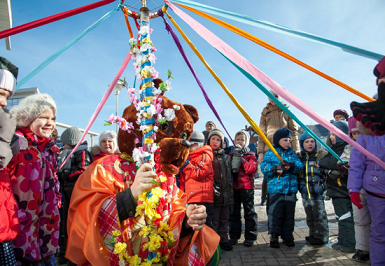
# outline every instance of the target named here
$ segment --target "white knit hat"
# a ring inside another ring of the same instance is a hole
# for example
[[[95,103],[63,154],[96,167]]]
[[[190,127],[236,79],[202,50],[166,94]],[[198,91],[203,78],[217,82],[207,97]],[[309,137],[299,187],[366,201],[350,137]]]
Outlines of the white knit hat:
[[[0,56],[0,88],[10,91],[12,96],[15,90],[16,86],[16,81],[18,74],[18,68],[5,58]]]
[[[245,135],[245,147],[248,147],[250,142],[250,137],[249,133],[245,130],[241,129],[243,130],[238,131],[235,136],[237,136],[242,133]]]
[[[101,133],[99,137],[99,145],[101,144],[102,140],[107,139],[112,139],[114,143],[115,147],[115,151],[117,148],[117,143],[116,139],[117,135],[114,131],[105,131]]]
[[[27,97],[21,100],[19,104],[11,108],[10,112],[15,118],[17,123],[17,127],[28,127],[41,113],[50,108],[54,108],[54,112],[56,115],[56,106],[55,102],[51,96],[47,94],[35,94]]]

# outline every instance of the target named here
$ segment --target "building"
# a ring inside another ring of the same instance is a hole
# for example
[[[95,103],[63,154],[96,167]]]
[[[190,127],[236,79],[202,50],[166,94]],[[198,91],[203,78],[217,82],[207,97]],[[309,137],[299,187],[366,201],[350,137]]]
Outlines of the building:
[[[11,0],[0,0],[0,31],[6,30],[12,28],[13,21],[12,19],[12,15]],[[11,44],[10,37],[6,37],[8,38],[5,38],[6,48],[7,50],[11,50]]]

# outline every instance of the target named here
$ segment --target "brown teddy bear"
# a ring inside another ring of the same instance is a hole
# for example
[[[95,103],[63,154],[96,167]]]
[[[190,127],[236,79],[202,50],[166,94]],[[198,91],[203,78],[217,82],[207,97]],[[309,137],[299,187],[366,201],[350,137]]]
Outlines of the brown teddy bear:
[[[156,142],[158,143],[161,150],[159,163],[163,165],[163,171],[173,174],[177,174],[180,167],[182,167],[188,156],[189,152],[189,142],[193,129],[193,125],[198,121],[199,117],[198,113],[194,106],[185,104],[183,105],[167,98],[162,94],[158,97],[162,99],[161,103],[163,110],[168,109],[175,109],[175,106],[179,106],[180,110],[175,110],[175,118],[170,121],[165,121],[158,125],[158,130],[156,133]],[[134,149],[142,146],[142,135],[134,134],[121,130],[119,130],[118,137],[119,148],[121,152],[124,152],[131,156]],[[135,128],[134,130],[138,133],[139,126],[136,122],[137,118],[137,111],[134,105],[132,104],[125,109],[122,117],[128,122],[132,122]],[[163,82],[161,79],[155,79],[154,81],[155,88],[159,88],[159,84]],[[139,142],[135,145],[135,138],[139,138]]]

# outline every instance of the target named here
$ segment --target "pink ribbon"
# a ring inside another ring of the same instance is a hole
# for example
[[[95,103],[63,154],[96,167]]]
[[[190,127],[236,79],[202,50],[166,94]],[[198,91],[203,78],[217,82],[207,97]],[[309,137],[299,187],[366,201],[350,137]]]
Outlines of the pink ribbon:
[[[236,64],[242,68],[264,84],[280,96],[317,122],[350,144],[379,165],[385,168],[385,163],[380,159],[368,151],[328,121],[319,115],[304,103],[265,74],[243,57],[230,46],[198,22],[172,4],[169,0],[165,0],[165,3],[182,19],[205,40],[215,48],[222,53]]]
[[[110,95],[119,78],[120,78],[126,68],[128,64],[131,59],[131,51],[129,51],[126,57],[117,74],[114,78],[97,107],[95,111],[89,121],[80,140],[72,150],[65,160],[60,166],[59,169],[63,166],[75,151],[77,148],[83,141],[89,130],[99,114]]]

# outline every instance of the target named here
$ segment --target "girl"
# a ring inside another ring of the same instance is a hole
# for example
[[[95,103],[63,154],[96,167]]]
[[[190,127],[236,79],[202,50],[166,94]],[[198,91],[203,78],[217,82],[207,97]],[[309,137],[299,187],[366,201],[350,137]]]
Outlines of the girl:
[[[53,99],[47,94],[35,94],[25,98],[16,106],[11,109],[10,113],[15,117],[17,124],[16,134],[19,139],[19,151],[12,159],[7,168],[10,175],[15,181],[13,185],[14,196],[19,207],[18,217],[21,225],[21,232],[13,242],[16,259],[19,265],[56,265],[54,254],[55,254],[58,246],[59,228],[59,222],[60,218],[58,208],[60,200],[59,187],[59,183],[55,174],[57,166],[56,161],[55,154],[51,147],[55,144],[50,141],[50,136],[55,127],[56,113],[56,105]]]

